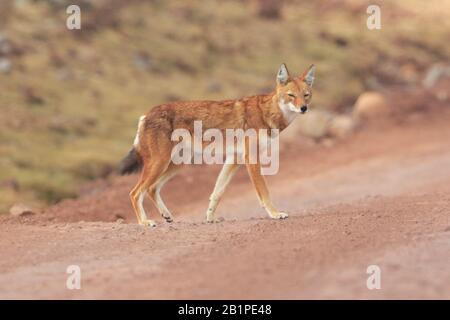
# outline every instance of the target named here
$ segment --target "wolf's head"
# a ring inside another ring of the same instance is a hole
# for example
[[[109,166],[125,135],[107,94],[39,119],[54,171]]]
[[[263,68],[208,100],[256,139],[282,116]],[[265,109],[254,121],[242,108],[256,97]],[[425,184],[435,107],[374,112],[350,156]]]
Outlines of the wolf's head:
[[[277,74],[277,87],[276,92],[280,108],[285,115],[293,112],[298,113],[305,113],[307,110],[312,98],[312,87],[314,80],[315,70],[315,66],[311,65],[301,76],[295,78],[291,78],[285,64],[282,64]]]

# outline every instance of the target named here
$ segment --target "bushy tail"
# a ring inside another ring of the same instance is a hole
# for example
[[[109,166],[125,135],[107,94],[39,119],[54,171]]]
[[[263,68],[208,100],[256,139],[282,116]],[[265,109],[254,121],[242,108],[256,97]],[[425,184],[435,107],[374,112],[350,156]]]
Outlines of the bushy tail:
[[[123,159],[121,162],[118,170],[121,175],[125,175],[134,173],[140,171],[142,167],[142,159],[137,151],[134,146],[129,152]]]

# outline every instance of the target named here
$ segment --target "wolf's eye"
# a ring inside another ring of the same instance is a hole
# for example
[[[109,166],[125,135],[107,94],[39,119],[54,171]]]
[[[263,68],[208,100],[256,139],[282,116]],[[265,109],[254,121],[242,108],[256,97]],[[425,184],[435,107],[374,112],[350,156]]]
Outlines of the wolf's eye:
[[[293,98],[297,97],[293,94],[291,93],[288,93],[288,97],[289,96]]]
[[[307,98],[310,96],[310,92],[309,94],[308,92],[304,94],[304,97]]]

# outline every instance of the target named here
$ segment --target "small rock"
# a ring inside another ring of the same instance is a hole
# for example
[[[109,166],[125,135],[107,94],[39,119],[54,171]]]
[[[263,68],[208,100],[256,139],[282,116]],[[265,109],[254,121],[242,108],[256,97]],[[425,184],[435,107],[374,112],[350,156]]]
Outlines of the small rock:
[[[355,128],[355,122],[351,116],[345,115],[339,115],[334,117],[331,121],[329,125],[328,132],[330,136],[339,138],[343,138],[347,136],[351,133],[352,133]]]
[[[326,136],[327,134],[329,124],[333,117],[331,113],[327,111],[323,110],[309,110],[306,114],[298,116],[294,126],[298,126],[299,131],[306,136],[311,138],[318,139]]]
[[[122,218],[118,218],[115,222],[118,224],[122,224],[124,221],[124,219]]]
[[[10,211],[9,211],[12,216],[17,216],[15,217],[23,216],[32,215],[36,213],[29,207],[23,204],[14,204],[10,209]]]
[[[434,87],[437,82],[443,77],[450,77],[450,66],[446,65],[438,64],[436,64],[429,68],[427,72],[422,84],[428,90]]]
[[[390,113],[390,109],[388,105],[384,96],[377,92],[363,92],[358,98],[354,106],[353,111],[353,116],[358,120],[371,120],[384,117]]]
[[[446,75],[442,74],[439,78],[435,80],[432,86],[428,87],[427,86],[427,91],[432,94],[435,98],[442,102],[444,102],[448,100],[450,95],[450,73]]]
[[[9,59],[5,58],[0,58],[0,73],[1,73],[5,74],[10,72],[12,68],[12,64]]]

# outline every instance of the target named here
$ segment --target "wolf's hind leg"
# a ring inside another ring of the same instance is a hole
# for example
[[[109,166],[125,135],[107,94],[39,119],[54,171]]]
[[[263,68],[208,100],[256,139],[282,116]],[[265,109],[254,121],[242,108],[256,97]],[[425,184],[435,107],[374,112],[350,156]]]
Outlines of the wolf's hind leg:
[[[160,177],[166,170],[169,164],[169,159],[160,158],[158,159],[153,159],[148,162],[144,166],[140,180],[134,189],[131,191],[130,196],[132,204],[138,218],[139,224],[147,226],[156,226],[156,223],[152,220],[148,219],[143,205],[144,197],[145,193],[149,191],[147,190],[151,187],[157,182]]]
[[[147,216],[143,207],[143,181],[142,176],[141,178],[136,185],[132,190],[130,193],[130,198],[132,206],[137,218],[138,223],[142,225],[146,223],[147,220],[148,225],[154,225],[156,224],[152,221],[147,219]]]
[[[138,223],[141,225],[156,227],[156,222],[148,218],[143,205],[146,186],[145,185],[145,181],[141,178],[138,183],[133,189],[130,193],[130,197],[133,209],[136,215]]]
[[[148,191],[149,196],[154,203],[163,218],[169,223],[173,221],[173,217],[171,213],[164,203],[161,197],[160,192],[165,183],[169,181],[178,171],[181,167],[181,165],[175,165],[174,163],[170,163],[170,164],[166,171],[160,177],[154,186],[150,187]]]

